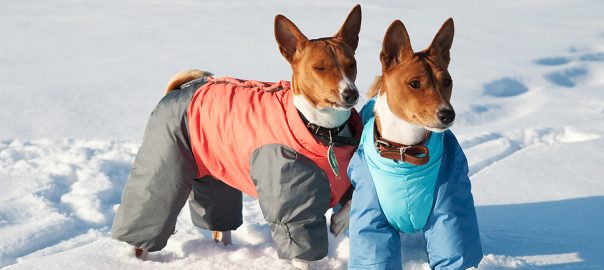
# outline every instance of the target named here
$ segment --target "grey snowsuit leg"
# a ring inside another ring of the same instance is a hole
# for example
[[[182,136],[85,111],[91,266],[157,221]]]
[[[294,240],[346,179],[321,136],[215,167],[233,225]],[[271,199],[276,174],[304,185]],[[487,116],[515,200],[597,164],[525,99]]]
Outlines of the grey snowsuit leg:
[[[196,179],[193,184],[193,190],[190,195],[189,202],[189,206],[193,223],[199,228],[215,231],[227,231],[236,229],[243,223],[242,210],[242,192],[229,186],[223,182],[208,176],[201,179]]]
[[[310,160],[289,147],[278,144],[269,144],[256,149],[252,154],[250,165],[251,176],[257,190],[259,203],[265,219],[270,225],[272,236],[279,258],[284,259],[290,259],[295,258],[312,261],[321,259],[327,255],[328,245],[328,239],[325,214],[329,207],[330,197],[330,188],[328,179],[324,172]]]
[[[232,206],[224,205],[217,211],[211,208],[206,208],[217,196],[208,196],[208,189],[216,186],[213,181],[217,181],[207,177],[202,179],[212,183],[196,183],[194,179],[197,173],[197,167],[190,148],[187,119],[187,110],[193,95],[200,86],[206,83],[207,79],[203,78],[184,85],[182,89],[168,93],[159,103],[152,113],[148,122],[142,144],[134,161],[130,175],[123,191],[121,203],[115,216],[112,228],[112,237],[148,251],[154,251],[161,250],[167,243],[168,238],[173,234],[177,218],[193,187],[191,212],[195,224],[205,228],[238,227],[241,223],[241,206],[236,204]],[[214,225],[213,217],[220,216],[220,209],[240,209],[229,220],[234,224],[224,224],[228,218],[220,217],[218,226]],[[225,195],[231,198],[231,204],[236,201],[233,196],[241,201],[241,194],[231,191]],[[219,187],[223,191],[228,189]]]

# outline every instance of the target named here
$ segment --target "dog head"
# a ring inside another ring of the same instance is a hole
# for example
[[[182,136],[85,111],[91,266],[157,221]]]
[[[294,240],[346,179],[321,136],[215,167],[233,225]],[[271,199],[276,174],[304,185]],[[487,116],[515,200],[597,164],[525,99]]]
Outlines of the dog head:
[[[408,34],[402,22],[397,20],[390,25],[385,35],[380,56],[382,67],[382,75],[370,89],[369,96],[387,94],[387,102],[390,109],[396,116],[409,123],[421,126],[432,131],[441,132],[452,126],[455,118],[455,113],[450,101],[452,92],[453,82],[448,70],[450,59],[450,51],[454,34],[454,26],[453,21],[450,17],[442,26],[429,47],[422,51],[415,53],[412,48]]]
[[[291,65],[293,71],[292,82],[293,95],[302,95],[313,106],[318,109],[329,108],[339,110],[349,110],[357,103],[359,95],[357,88],[354,83],[357,71],[354,54],[358,44],[361,19],[361,9],[358,4],[352,10],[339,30],[334,36],[330,37],[309,40],[289,19],[282,15],[277,15],[275,19],[275,36],[281,53]]]

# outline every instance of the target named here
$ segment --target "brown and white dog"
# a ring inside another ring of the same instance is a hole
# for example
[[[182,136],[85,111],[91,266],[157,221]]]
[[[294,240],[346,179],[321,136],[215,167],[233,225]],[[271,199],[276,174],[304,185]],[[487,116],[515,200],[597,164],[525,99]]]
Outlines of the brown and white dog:
[[[274,31],[280,52],[290,64],[293,72],[291,80],[291,92],[296,109],[311,123],[324,128],[336,128],[347,122],[351,115],[351,109],[358,103],[359,93],[354,83],[357,72],[356,61],[354,56],[359,40],[358,36],[361,22],[361,7],[357,4],[351,11],[339,30],[334,36],[316,39],[309,39],[300,31],[296,25],[283,15],[276,15],[274,23]],[[211,76],[211,73],[199,70],[187,70],[175,75],[170,81],[166,90],[166,94],[182,85],[199,78]],[[231,241],[230,231],[213,231],[214,240],[228,245]],[[294,260],[295,267],[305,269],[309,267],[309,262],[301,260]],[[144,250],[135,247],[135,256],[143,259],[148,253]],[[352,137],[351,127],[347,127],[338,134],[344,137]]]
[[[382,65],[382,75],[377,77],[368,94],[372,99],[363,109],[364,129],[359,148],[351,160],[349,167],[349,176],[355,187],[352,201],[345,208],[349,213],[350,254],[348,263],[349,269],[402,269],[401,252],[399,233],[422,233],[426,242],[426,248],[430,269],[465,269],[477,267],[483,256],[468,170],[467,160],[452,131],[446,131],[454,124],[455,114],[450,102],[452,91],[452,80],[448,70],[454,31],[453,20],[449,18],[442,26],[427,49],[417,52],[413,52],[408,34],[402,22],[397,20],[390,25],[384,37],[380,58]]]
[[[402,22],[398,20],[393,22],[388,29],[384,38],[382,51],[380,55],[383,74],[377,77],[367,96],[376,97],[375,111],[379,118],[378,128],[383,138],[405,145],[414,145],[420,143],[424,138],[427,130],[437,132],[442,132],[452,126],[455,118],[455,113],[450,102],[452,91],[452,78],[448,71],[448,67],[450,60],[450,51],[454,34],[453,20],[449,18],[441,27],[430,46],[425,50],[415,53],[412,48],[408,34]]]
[[[438,32],[431,45],[425,50],[415,53],[412,48],[408,34],[402,22],[398,19],[390,25],[385,35],[380,59],[382,63],[382,75],[377,77],[371,86],[367,94],[367,98],[376,98],[374,109],[376,114],[380,119],[375,122],[382,137],[392,142],[408,146],[416,145],[425,140],[425,136],[428,131],[443,132],[454,124],[455,113],[450,103],[452,91],[452,80],[447,68],[450,61],[449,52],[452,44],[454,33],[453,19],[449,18]],[[338,226],[346,226],[346,216],[350,209],[350,201],[341,210],[332,217],[332,231],[336,230],[341,231],[346,228],[334,229]]]

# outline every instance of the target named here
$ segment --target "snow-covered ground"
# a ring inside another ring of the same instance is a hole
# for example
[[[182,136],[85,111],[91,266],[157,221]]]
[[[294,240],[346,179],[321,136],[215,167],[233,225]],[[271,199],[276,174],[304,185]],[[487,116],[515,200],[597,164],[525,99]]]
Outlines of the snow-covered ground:
[[[162,95],[167,78],[185,68],[198,67],[223,75],[267,81],[289,79],[290,69],[278,52],[273,35],[273,17],[279,12],[291,18],[309,38],[335,34],[354,1],[252,1],[136,0],[113,1],[99,0],[5,0],[0,2],[0,222],[0,267],[20,269],[292,269],[286,261],[279,260],[271,243],[270,232],[255,201],[245,198],[243,227],[234,232],[234,245],[227,248],[214,244],[208,232],[198,230],[191,224],[187,206],[183,209],[175,233],[163,251],[151,254],[145,263],[130,257],[128,245],[110,239],[110,226],[148,115]],[[479,269],[604,269],[604,137],[604,2],[598,0],[424,1],[362,1],[363,23],[357,56],[359,73],[356,85],[365,90],[380,71],[378,55],[385,30],[393,19],[404,20],[416,51],[426,47],[441,24],[449,15],[455,19],[456,29],[450,70],[455,82],[453,101],[459,120],[453,128],[468,155],[485,256]],[[422,239],[417,235],[403,237],[405,269],[428,269]],[[348,242],[347,238],[330,239],[329,256],[318,263],[321,269],[346,269]]]

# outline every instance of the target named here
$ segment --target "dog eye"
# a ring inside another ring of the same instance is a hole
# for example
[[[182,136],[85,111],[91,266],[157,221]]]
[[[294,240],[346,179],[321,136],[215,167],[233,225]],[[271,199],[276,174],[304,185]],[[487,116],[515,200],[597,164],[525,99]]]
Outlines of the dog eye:
[[[351,69],[355,67],[356,67],[356,63],[353,63],[349,65],[350,70]]]
[[[420,88],[420,82],[418,80],[414,80],[409,83],[409,84],[412,88],[416,89]]]
[[[314,67],[315,70],[320,71],[325,71],[325,67],[323,67],[317,66],[319,67]]]
[[[444,79],[443,83],[445,87],[446,86],[447,87],[451,85],[452,84],[452,80],[447,78],[448,79]]]

